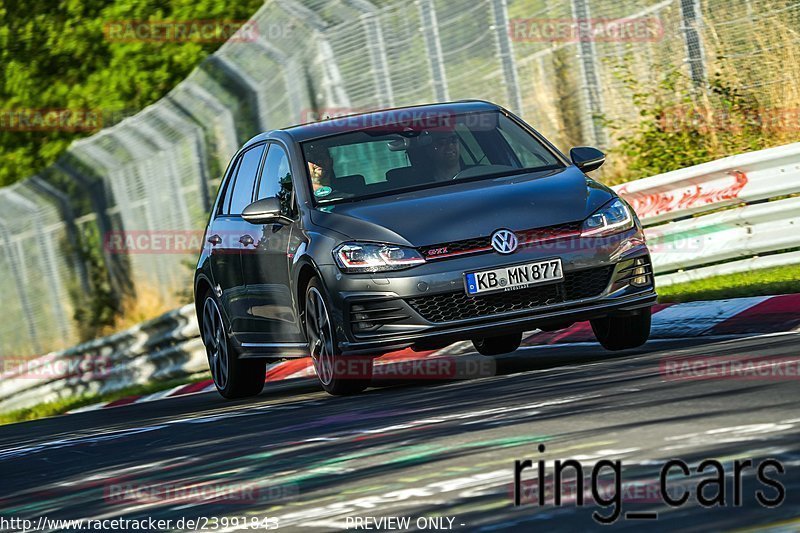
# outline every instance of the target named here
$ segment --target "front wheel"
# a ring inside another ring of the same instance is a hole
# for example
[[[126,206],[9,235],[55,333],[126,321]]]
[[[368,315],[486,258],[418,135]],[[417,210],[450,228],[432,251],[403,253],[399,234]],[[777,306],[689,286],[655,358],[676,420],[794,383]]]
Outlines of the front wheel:
[[[263,389],[265,381],[266,362],[257,360],[245,360],[236,358],[228,336],[226,332],[219,306],[214,298],[209,294],[205,299],[202,318],[202,339],[205,346],[210,369],[214,383],[219,393],[224,397],[228,399],[240,398],[258,395]]]
[[[371,357],[355,356],[344,356],[340,353],[333,323],[330,316],[328,299],[318,278],[314,278],[309,284],[306,291],[304,314],[305,331],[310,353],[318,379],[325,391],[333,395],[347,395],[359,393],[370,385],[373,371],[373,362]]]
[[[522,338],[522,332],[512,334],[476,339],[472,341],[475,348],[480,354],[487,356],[491,356],[514,352],[519,348]]]
[[[592,329],[598,341],[605,349],[615,351],[638,347],[645,343],[649,337],[651,326],[651,311],[649,307],[630,315],[612,316],[599,319],[591,320]]]

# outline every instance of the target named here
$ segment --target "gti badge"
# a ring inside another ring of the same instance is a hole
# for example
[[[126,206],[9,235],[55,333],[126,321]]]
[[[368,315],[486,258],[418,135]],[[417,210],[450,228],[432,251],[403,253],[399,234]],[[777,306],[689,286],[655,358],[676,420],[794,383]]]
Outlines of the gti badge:
[[[516,235],[511,230],[502,229],[497,231],[492,235],[491,244],[495,251],[502,254],[509,254],[514,252],[518,246],[518,240]]]

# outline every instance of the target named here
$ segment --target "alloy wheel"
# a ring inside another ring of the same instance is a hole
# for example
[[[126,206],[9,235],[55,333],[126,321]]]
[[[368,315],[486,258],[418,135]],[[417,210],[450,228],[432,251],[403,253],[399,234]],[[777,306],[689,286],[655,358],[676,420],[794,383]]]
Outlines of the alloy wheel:
[[[333,335],[331,323],[323,297],[317,288],[310,287],[306,296],[305,318],[306,332],[310,351],[316,372],[323,385],[328,385],[333,381],[334,373],[334,356]]]
[[[213,380],[216,385],[219,389],[224,389],[228,382],[229,362],[228,346],[221,314],[218,305],[212,297],[208,297],[205,302],[203,313],[203,341],[205,345],[210,368]]]

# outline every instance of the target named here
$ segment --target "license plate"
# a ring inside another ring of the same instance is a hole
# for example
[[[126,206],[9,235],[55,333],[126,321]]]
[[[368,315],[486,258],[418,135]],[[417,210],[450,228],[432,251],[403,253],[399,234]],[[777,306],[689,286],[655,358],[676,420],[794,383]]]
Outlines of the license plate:
[[[473,295],[485,293],[523,289],[532,285],[551,281],[563,279],[563,272],[560,258],[514,265],[490,270],[469,273],[465,273],[465,287],[468,295]]]

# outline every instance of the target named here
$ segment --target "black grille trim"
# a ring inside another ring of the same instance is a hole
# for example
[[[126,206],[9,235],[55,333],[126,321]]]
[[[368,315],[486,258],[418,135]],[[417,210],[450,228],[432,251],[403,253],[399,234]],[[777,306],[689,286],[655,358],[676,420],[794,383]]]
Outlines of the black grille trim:
[[[482,317],[505,313],[534,309],[539,307],[599,296],[608,287],[614,266],[610,266],[567,272],[562,282],[545,284],[518,290],[471,297],[462,291],[406,299],[407,303],[426,320],[436,323]]]

